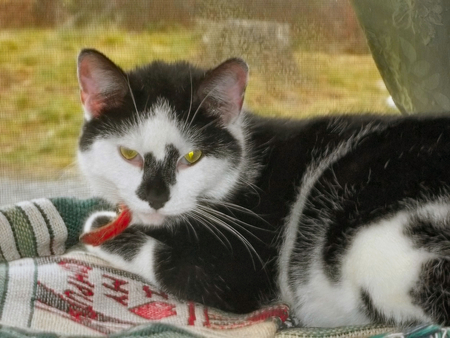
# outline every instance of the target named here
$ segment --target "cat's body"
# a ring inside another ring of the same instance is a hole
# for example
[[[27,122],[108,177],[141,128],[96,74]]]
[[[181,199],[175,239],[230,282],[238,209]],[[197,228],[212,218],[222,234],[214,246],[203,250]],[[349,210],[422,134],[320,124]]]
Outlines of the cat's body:
[[[132,225],[119,236],[91,250],[121,268],[140,274],[169,293],[229,311],[248,312],[274,300],[289,303],[297,323],[310,326],[330,326],[386,322],[396,323],[427,322],[450,323],[450,117],[416,118],[361,116],[324,117],[306,121],[291,121],[264,119],[241,110],[247,78],[247,67],[241,60],[233,59],[206,73],[185,63],[171,65],[156,63],[126,74],[97,51],[84,50],[79,57],[79,76],[86,119],[80,141],[79,163],[98,194],[115,204],[126,204],[133,216]],[[89,231],[96,220],[113,214],[98,213],[87,220],[85,231]]]

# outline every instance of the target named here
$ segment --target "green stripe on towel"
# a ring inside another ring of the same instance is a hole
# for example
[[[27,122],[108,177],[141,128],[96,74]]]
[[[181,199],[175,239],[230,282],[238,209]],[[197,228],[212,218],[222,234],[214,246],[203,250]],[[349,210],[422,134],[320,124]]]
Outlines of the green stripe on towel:
[[[43,215],[44,219],[48,221],[48,232],[50,236],[50,243],[52,255],[60,255],[66,252],[66,242],[68,237],[68,233],[67,228],[65,222],[61,216],[59,212],[54,205],[49,199],[42,198],[33,200],[34,205],[39,206],[40,211]]]
[[[0,319],[2,318],[3,312],[3,308],[5,303],[8,287],[9,274],[8,263],[6,262],[0,264]]]
[[[55,236],[54,232],[50,223],[50,221],[47,215],[39,204],[35,201],[33,201],[34,206],[38,209],[42,216],[45,222],[50,239],[49,247],[50,253],[52,256],[55,255],[54,246]]]
[[[17,204],[17,206],[21,208],[23,212],[26,216],[33,230],[35,238],[37,256],[50,256],[50,237],[46,223],[41,213],[32,202],[25,201]]]
[[[38,270],[37,263],[35,259],[33,259],[34,268],[33,281],[33,288],[32,295],[30,299],[30,311],[28,320],[27,327],[31,327],[32,322],[33,318],[35,305],[37,289],[38,279]]]
[[[10,223],[5,214],[0,210],[0,246],[4,260],[9,261],[21,258],[21,256],[16,245],[16,240]]]
[[[90,199],[82,200],[74,198],[52,198],[50,200],[59,212],[66,225],[68,233],[68,236],[66,244],[66,249],[78,243],[79,237],[81,233],[84,222],[92,212],[102,210],[115,210],[110,204],[103,200],[99,199]]]
[[[21,257],[36,257],[37,255],[35,234],[27,216],[23,210],[20,207],[16,206],[2,211],[12,226],[16,246],[18,249]]]

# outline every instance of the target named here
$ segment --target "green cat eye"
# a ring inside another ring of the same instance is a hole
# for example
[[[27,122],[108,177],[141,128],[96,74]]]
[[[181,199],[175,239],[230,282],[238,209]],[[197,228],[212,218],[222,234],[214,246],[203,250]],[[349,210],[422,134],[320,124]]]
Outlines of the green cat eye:
[[[193,150],[195,151],[191,151],[184,156],[184,158],[189,164],[193,164],[198,161],[201,157],[202,156],[202,152],[199,150]]]
[[[124,147],[121,146],[119,149],[122,156],[127,160],[133,160],[138,154],[138,152],[134,150]]]

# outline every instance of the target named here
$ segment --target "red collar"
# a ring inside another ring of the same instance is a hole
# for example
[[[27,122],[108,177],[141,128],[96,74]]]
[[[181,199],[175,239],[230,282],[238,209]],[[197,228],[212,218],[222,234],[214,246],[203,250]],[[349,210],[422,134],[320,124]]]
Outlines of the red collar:
[[[99,246],[104,242],[109,240],[115,237],[124,231],[131,222],[131,214],[128,208],[123,208],[121,212],[116,219],[111,222],[92,231],[82,234],[79,239],[82,243],[87,244],[94,246]]]

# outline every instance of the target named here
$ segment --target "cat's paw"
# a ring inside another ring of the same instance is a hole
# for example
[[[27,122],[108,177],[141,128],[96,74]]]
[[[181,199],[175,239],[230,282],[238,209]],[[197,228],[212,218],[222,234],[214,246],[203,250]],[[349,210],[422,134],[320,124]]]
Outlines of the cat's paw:
[[[90,215],[88,219],[85,222],[83,228],[83,234],[84,234],[101,227],[111,222],[115,219],[117,218],[117,213],[113,211],[99,211]]]

